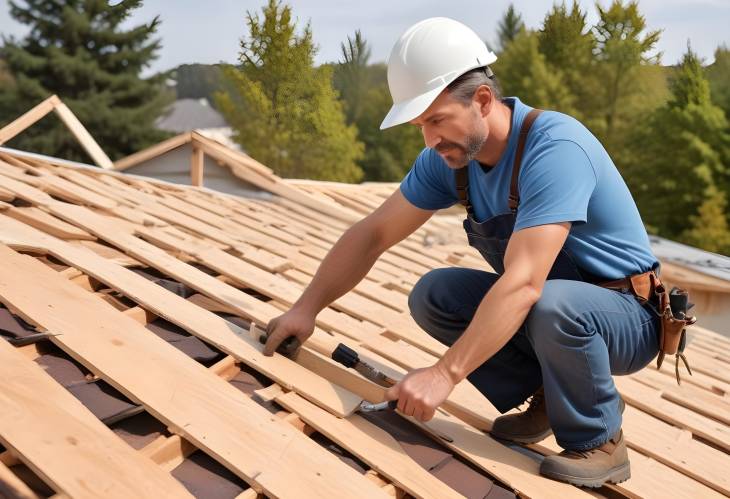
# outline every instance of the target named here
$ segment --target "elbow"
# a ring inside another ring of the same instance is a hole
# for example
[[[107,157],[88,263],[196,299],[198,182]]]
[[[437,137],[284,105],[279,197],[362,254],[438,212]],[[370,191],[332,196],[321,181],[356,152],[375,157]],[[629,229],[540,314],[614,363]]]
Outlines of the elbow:
[[[525,302],[526,307],[529,309],[533,306],[538,302],[542,295],[542,286],[538,286],[532,283],[528,283],[523,285],[520,291],[520,296],[522,296]]]

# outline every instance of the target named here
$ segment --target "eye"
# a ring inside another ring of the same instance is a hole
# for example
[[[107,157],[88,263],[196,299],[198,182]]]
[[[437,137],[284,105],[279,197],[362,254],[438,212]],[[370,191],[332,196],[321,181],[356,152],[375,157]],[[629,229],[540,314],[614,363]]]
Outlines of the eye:
[[[439,118],[432,120],[432,122],[430,122],[434,125],[437,125],[441,123],[443,120],[443,118]]]

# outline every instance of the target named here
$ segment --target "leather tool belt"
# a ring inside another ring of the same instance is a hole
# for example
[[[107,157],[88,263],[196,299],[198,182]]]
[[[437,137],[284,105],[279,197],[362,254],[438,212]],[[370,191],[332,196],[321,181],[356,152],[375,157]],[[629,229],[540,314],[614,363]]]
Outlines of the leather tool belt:
[[[696,317],[687,315],[687,310],[692,306],[688,301],[689,295],[685,290],[675,287],[669,292],[653,270],[616,280],[596,283],[597,285],[605,288],[623,291],[629,291],[642,303],[650,303],[655,309],[661,320],[659,343],[659,353],[657,359],[657,368],[660,369],[666,355],[675,355],[675,372],[677,383],[680,384],[679,365],[679,359],[681,359],[690,375],[693,374],[683,353],[686,342],[686,327],[696,322]]]

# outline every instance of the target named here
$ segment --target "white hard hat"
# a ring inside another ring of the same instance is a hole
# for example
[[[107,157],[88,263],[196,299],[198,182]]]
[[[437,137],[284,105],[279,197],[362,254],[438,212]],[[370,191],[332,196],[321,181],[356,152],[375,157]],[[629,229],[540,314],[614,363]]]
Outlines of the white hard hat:
[[[410,121],[422,114],[444,89],[457,78],[470,70],[492,64],[497,58],[476,33],[462,23],[442,16],[423,20],[407,29],[394,46],[389,58],[387,75],[393,105],[380,126],[383,129]]]

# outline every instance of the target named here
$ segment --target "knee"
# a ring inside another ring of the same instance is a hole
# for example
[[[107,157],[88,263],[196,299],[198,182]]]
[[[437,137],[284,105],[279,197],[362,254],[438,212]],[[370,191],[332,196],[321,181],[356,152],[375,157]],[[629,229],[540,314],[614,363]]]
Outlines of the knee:
[[[532,307],[525,320],[525,333],[536,349],[546,345],[555,345],[562,344],[566,338],[574,335],[576,330],[570,299],[570,294],[566,288],[570,286],[570,282],[561,280],[548,280],[545,284],[540,298]]]
[[[436,269],[428,272],[421,277],[416,283],[410,293],[408,299],[408,304],[411,315],[417,324],[425,329],[433,315],[435,310],[439,307],[437,295],[439,290],[443,290],[443,281],[445,269]]]

